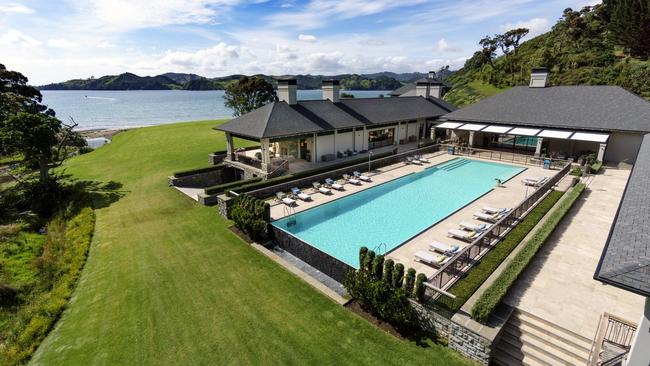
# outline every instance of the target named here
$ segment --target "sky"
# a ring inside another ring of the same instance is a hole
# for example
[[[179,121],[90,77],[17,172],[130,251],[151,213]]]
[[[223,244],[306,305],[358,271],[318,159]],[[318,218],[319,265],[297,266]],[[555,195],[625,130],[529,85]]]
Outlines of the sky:
[[[382,71],[405,72],[436,70],[446,65],[456,70],[478,49],[477,41],[484,36],[502,32],[515,27],[528,27],[532,33],[528,38],[548,31],[568,6],[576,9],[593,4],[594,0],[348,0],[341,1],[319,0],[302,1],[294,0],[56,0],[0,1],[0,63],[27,76],[32,84],[39,85],[71,79],[131,72],[140,75],[156,75],[167,72],[188,72],[213,77],[238,73],[249,74],[263,73],[275,75],[304,74],[370,73]]]

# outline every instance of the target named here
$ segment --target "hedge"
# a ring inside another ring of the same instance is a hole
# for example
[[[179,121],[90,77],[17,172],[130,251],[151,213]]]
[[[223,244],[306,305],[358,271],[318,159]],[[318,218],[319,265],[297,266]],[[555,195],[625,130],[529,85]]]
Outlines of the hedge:
[[[511,287],[520,275],[526,268],[540,248],[547,240],[564,217],[568,212],[584,190],[586,185],[580,182],[568,193],[566,198],[560,203],[557,208],[534,234],[521,250],[513,259],[490,287],[485,291],[474,305],[471,311],[472,317],[477,321],[484,324],[486,323],[490,315],[501,302]]]
[[[591,172],[592,174],[596,174],[601,170],[602,166],[602,162],[597,161],[591,165]]]
[[[474,293],[533,228],[541,219],[555,204],[563,194],[563,192],[553,191],[548,195],[514,228],[492,249],[480,259],[479,263],[475,265],[467,272],[465,276],[450,287],[449,291],[457,297],[454,299],[444,296],[437,300],[435,304],[455,314],[462,306]]]
[[[172,173],[174,174],[172,175],[176,178],[184,177],[202,173],[213,171],[220,170],[224,168],[224,164],[220,164],[216,165],[202,168],[187,170]]]
[[[230,182],[204,188],[204,192],[209,195],[218,194],[232,190],[234,188],[242,186],[248,184],[262,181],[262,177],[252,178],[252,179]]]

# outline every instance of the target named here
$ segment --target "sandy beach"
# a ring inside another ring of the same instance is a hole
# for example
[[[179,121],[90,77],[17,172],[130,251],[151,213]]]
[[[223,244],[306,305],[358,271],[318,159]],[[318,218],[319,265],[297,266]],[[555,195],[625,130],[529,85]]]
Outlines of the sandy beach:
[[[113,129],[107,128],[109,129],[93,129],[78,131],[85,138],[99,138],[103,137],[108,139],[112,139],[112,137],[121,132],[128,130],[128,128],[121,128]]]

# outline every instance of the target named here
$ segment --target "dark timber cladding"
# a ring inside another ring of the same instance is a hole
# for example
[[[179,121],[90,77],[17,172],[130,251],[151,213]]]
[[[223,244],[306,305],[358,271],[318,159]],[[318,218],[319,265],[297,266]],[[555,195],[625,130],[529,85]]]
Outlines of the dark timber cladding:
[[[646,134],[639,150],[638,156],[629,180],[606,246],[603,252],[595,274],[594,278],[601,281],[645,296],[650,298],[650,134]]]
[[[273,102],[221,125],[217,129],[234,135],[257,139],[266,138],[271,138],[332,131],[343,128],[351,128],[374,127],[378,124],[394,123],[419,119],[437,118],[455,109],[452,105],[436,98],[410,97],[400,98],[372,98],[344,99],[336,103],[326,100],[299,101],[291,106],[285,102]],[[332,79],[332,83],[339,82]]]

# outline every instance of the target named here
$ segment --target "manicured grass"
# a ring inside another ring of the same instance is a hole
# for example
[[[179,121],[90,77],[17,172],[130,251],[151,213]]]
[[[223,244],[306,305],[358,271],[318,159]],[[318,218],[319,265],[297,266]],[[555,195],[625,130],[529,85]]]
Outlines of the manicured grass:
[[[479,263],[475,265],[459,280],[450,287],[449,291],[456,296],[456,298],[442,297],[436,301],[436,306],[440,307],[451,314],[457,312],[504,260],[520,243],[539,221],[554,205],[562,196],[564,192],[554,191],[548,195],[514,228],[491,250],[480,259]]]
[[[471,310],[472,316],[475,320],[481,323],[486,323],[490,315],[500,303],[519,276],[523,272],[539,250],[551,235],[555,229],[577,200],[586,187],[584,183],[579,183],[569,192],[564,200],[559,203],[557,209],[551,213],[521,250],[516,254],[512,260],[492,284],[481,296],[474,305]]]
[[[134,130],[117,135],[112,143],[91,153],[74,158],[65,165],[66,171],[77,177],[105,182],[114,181],[122,184],[123,197],[109,205],[97,209],[96,231],[87,263],[69,309],[35,355],[32,363],[48,365],[172,365],[273,364],[431,364],[462,365],[471,364],[452,351],[437,345],[421,347],[412,342],[402,341],[376,328],[323,295],[239,239],[227,229],[228,223],[217,214],[215,209],[201,206],[167,185],[166,177],[175,171],[205,166],[207,153],[225,148],[223,135],[213,129],[215,121],[168,125]]]

